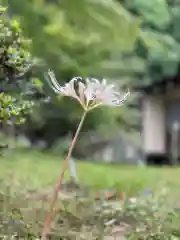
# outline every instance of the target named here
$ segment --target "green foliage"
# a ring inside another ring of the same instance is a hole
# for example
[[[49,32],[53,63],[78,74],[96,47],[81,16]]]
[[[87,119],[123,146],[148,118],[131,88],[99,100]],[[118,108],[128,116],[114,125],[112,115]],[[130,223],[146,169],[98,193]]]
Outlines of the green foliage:
[[[8,124],[21,124],[25,122],[25,117],[29,112],[31,109],[33,105],[33,102],[23,100],[19,98],[20,99],[15,98],[10,95],[4,94],[5,93],[0,93],[0,122],[5,122]]]
[[[0,81],[1,85],[4,80],[8,81],[13,82],[17,76],[19,76],[23,75],[29,66],[31,62],[30,54],[27,50],[27,46],[28,42],[23,38],[19,24],[15,19],[10,19],[7,14],[6,9],[7,8],[0,7],[0,44],[1,42],[0,51]]]
[[[114,1],[106,2],[108,1],[80,0],[74,2],[65,0],[52,2],[46,1],[36,1],[28,2],[21,0],[18,1],[14,0],[8,1],[3,0],[8,4],[10,13],[18,15],[26,35],[33,40],[32,51],[35,55],[43,59],[47,66],[54,69],[58,77],[67,78],[77,75],[85,76],[93,74],[94,75],[99,73],[100,64],[102,60],[107,59],[111,51],[128,51],[132,49],[137,36],[139,33],[139,21],[131,16],[129,14],[122,6]]]
[[[131,7],[132,9],[136,9],[136,11],[143,19],[143,24],[144,22],[144,21],[151,26],[156,28],[160,30],[166,30],[171,20],[170,12],[168,6],[167,1],[165,0],[158,1],[156,0],[147,1],[139,0],[135,0],[131,1],[127,1],[128,7]]]
[[[134,1],[125,0],[123,4],[128,9],[137,16],[141,18],[142,24],[142,31],[140,36],[137,42],[137,46],[135,50],[134,54],[140,58],[144,61],[145,68],[144,69],[144,73],[142,72],[138,75],[139,79],[135,84],[142,85],[147,85],[161,81],[165,78],[176,75],[178,71],[180,59],[180,40],[179,36],[180,32],[178,27],[180,22],[180,18],[179,5],[178,1],[172,1],[172,4],[165,0],[158,1],[158,0],[147,1],[141,0],[132,0]]]
[[[19,87],[22,83],[24,75],[31,65],[32,59],[27,49],[28,42],[24,38],[18,22],[14,18],[10,19],[7,14],[6,9],[0,6],[0,122],[4,122],[10,124],[22,124],[25,120],[25,116],[29,111],[32,105],[32,102],[24,100],[24,94],[19,95],[16,94],[18,85]]]

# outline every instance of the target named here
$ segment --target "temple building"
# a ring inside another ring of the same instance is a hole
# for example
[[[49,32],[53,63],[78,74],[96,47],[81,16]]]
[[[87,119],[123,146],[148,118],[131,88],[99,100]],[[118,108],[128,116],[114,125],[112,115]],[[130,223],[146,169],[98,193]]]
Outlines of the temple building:
[[[175,164],[180,163],[180,76],[175,76],[177,77],[165,79],[157,83],[157,82],[147,87],[140,89],[143,94],[142,105],[142,129],[143,149],[145,161],[149,164]]]

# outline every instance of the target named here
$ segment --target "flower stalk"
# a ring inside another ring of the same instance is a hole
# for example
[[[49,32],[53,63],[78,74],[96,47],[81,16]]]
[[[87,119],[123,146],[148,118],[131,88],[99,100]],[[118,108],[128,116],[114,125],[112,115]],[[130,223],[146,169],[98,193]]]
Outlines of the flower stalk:
[[[72,154],[72,152],[74,148],[78,137],[83,125],[85,118],[87,114],[87,110],[86,112],[85,110],[82,116],[76,132],[74,137],[73,138],[70,146],[65,160],[63,164],[61,174],[59,177],[58,181],[54,190],[54,192],[50,205],[48,216],[47,216],[45,221],[44,226],[42,233],[41,240],[47,240],[47,236],[51,228],[51,226],[54,210],[58,197],[59,190],[61,189],[62,183],[63,178],[66,171],[68,167],[69,161]]]
[[[82,117],[74,137],[72,141],[68,151],[67,156],[62,167],[62,171],[55,188],[53,196],[51,201],[49,210],[48,215],[46,218],[42,232],[41,240],[47,240],[47,236],[51,229],[52,218],[54,213],[54,209],[58,198],[58,193],[61,188],[64,175],[68,167],[70,158],[83,124],[86,116],[88,112],[94,109],[103,105],[114,107],[122,106],[127,99],[130,93],[129,90],[124,94],[120,93],[113,84],[107,84],[105,79],[100,82],[99,80],[93,78],[91,79],[86,79],[84,84],[81,77],[74,77],[70,82],[65,84],[64,86],[60,86],[56,79],[54,74],[50,69],[48,72],[48,76],[47,80],[54,92],[63,96],[75,98],[74,99],[81,105],[84,110]],[[75,82],[77,83],[78,87],[76,90],[75,86]]]

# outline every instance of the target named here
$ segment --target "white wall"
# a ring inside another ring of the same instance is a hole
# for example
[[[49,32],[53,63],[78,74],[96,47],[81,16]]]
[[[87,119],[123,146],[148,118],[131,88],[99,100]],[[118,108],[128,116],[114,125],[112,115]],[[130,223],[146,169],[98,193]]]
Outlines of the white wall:
[[[165,110],[164,103],[162,99],[163,98],[153,97],[148,97],[146,96],[143,101],[143,120],[142,124],[143,128],[143,139],[144,151],[145,153],[149,153],[162,154],[166,152],[166,134],[165,127],[166,123],[165,116]]]

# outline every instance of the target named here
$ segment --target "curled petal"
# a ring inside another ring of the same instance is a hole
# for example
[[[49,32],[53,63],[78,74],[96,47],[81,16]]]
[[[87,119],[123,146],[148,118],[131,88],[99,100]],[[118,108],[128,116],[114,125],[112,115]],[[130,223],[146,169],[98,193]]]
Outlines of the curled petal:
[[[89,80],[89,78],[86,79],[89,81],[91,82],[89,83],[94,84],[92,83],[101,84],[99,80],[95,78],[92,78]]]
[[[72,78],[77,81],[78,80],[82,81],[82,78],[78,76],[76,77]]]
[[[50,70],[48,70],[48,76],[50,77],[47,79],[51,81],[51,84],[50,84],[53,90],[57,93],[62,92],[62,88],[57,81],[55,76],[53,72]]]

